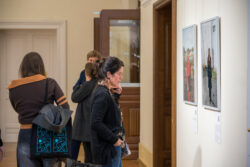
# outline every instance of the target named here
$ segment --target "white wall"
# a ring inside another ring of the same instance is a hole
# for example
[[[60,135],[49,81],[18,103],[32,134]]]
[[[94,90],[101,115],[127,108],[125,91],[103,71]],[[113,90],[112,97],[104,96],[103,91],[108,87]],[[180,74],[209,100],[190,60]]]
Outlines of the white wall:
[[[177,3],[177,167],[245,167],[247,163],[247,22],[248,0],[178,0]],[[218,15],[221,19],[221,122],[221,127],[222,141],[219,145],[215,140],[215,118],[216,112],[202,108],[201,70],[200,37],[200,22]],[[182,28],[193,24],[197,24],[198,28],[198,107],[190,106],[183,103],[183,70],[182,63]],[[191,110],[198,108],[198,135],[194,134],[192,124],[193,115]]]
[[[248,85],[247,83],[248,87],[247,95],[248,97],[248,129],[250,129],[250,65],[249,67],[250,63],[250,28],[249,30],[250,24],[250,0],[248,0]],[[250,132],[248,132],[248,141],[247,139],[248,143],[248,167],[250,167]]]
[[[153,3],[157,0],[149,0],[146,4],[141,6],[141,79],[141,95],[140,108],[141,112],[140,117],[140,135],[139,156],[140,160],[148,167],[153,166]]]

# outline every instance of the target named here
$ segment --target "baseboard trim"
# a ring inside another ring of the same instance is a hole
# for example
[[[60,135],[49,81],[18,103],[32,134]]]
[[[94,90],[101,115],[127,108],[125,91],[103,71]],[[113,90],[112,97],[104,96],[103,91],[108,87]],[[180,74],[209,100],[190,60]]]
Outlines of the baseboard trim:
[[[144,166],[142,167],[153,167],[153,153],[149,151],[147,147],[146,147],[141,143],[139,143],[139,159],[140,163]]]
[[[139,163],[139,167],[147,167],[141,159],[140,158],[138,159]]]

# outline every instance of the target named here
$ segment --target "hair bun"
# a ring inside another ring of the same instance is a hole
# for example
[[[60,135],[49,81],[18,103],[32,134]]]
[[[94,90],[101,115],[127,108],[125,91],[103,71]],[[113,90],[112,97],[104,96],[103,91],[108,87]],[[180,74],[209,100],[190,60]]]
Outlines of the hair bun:
[[[123,65],[124,67],[124,64],[120,59],[116,57],[113,57],[109,56],[111,57],[103,58],[101,59],[98,65],[99,69],[98,70],[98,78],[101,79],[105,79],[107,76],[107,72],[111,72],[109,73],[113,74],[119,70]]]

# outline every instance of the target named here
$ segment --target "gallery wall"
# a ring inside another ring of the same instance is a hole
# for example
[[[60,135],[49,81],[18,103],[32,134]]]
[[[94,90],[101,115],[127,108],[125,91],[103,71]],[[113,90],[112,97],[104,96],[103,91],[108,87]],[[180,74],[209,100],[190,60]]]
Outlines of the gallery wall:
[[[248,101],[247,99],[248,107],[248,129],[250,129],[250,95],[249,97],[250,93],[250,28],[249,30],[250,24],[250,0],[248,0],[248,85],[247,83],[248,87],[247,95]],[[247,149],[248,147],[247,153],[248,151],[248,167],[250,167],[250,132],[248,132],[248,141],[247,139],[248,143],[247,141],[248,146]]]
[[[234,1],[220,0],[178,0],[177,3],[177,167],[189,166],[196,167],[242,167],[246,166],[247,160],[247,80],[247,5],[247,0]],[[221,34],[221,109],[219,113],[212,110],[207,109],[202,106],[202,100],[201,47],[201,40],[200,23],[216,16],[220,16]],[[182,28],[196,23],[198,39],[197,43],[198,63],[198,106],[189,105],[183,102],[183,72],[182,37]],[[197,125],[198,133],[196,134],[194,129]],[[217,115],[220,117],[220,121],[216,122]],[[197,118],[193,113],[197,110]]]
[[[247,0],[178,0],[177,3],[177,97],[177,167],[245,167],[247,164],[247,34],[247,21],[248,4]],[[153,5],[156,0],[142,0],[146,3],[141,6],[141,95],[141,116],[140,131],[141,135],[140,142],[140,160],[149,167],[152,167],[153,147],[153,83]],[[201,54],[200,37],[200,23],[216,16],[220,16],[221,35],[221,108],[219,113],[205,108],[202,105]],[[182,28],[193,24],[197,24],[197,43],[198,97],[198,105],[196,106],[186,104],[183,100],[183,81]],[[219,115],[221,121],[215,123]],[[194,127],[198,127],[196,135]],[[193,114],[196,109],[197,117]],[[215,136],[217,131],[217,141]]]
[[[140,117],[140,136],[139,153],[139,157],[142,162],[148,167],[153,167],[153,4],[157,0],[150,0],[141,6],[141,79],[141,95],[140,108],[141,112]]]

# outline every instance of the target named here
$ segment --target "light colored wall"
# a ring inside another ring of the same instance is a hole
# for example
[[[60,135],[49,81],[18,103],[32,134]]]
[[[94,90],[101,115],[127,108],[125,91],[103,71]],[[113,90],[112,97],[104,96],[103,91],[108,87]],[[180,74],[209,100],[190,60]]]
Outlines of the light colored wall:
[[[248,5],[247,0],[178,0],[177,3],[177,167],[243,167],[247,165],[247,24],[248,22],[247,17]],[[215,140],[215,118],[216,112],[202,108],[201,70],[200,45],[200,22],[218,15],[221,19],[221,125],[222,143],[218,144]],[[147,154],[152,156],[153,150],[152,146],[153,144],[153,124],[152,120],[153,112],[153,91],[153,76],[152,72],[153,68],[153,11],[153,0],[149,1],[146,5],[141,7],[141,122],[140,126],[141,128],[140,149],[140,159],[148,166],[152,165],[147,158]],[[186,105],[183,101],[183,77],[182,46],[182,28],[193,24],[197,24],[198,32],[197,50],[198,56],[198,107]],[[192,110],[198,108],[198,136],[193,133],[193,115]]]
[[[247,103],[248,101],[248,129],[250,129],[250,28],[249,30],[250,26],[250,0],[248,0],[248,85],[247,83],[248,90],[247,94],[248,98]],[[248,167],[250,167],[250,132],[248,132],[248,148],[247,146],[248,150]]]
[[[247,158],[247,70],[247,18],[248,4],[247,0],[242,0],[238,1],[234,0],[205,0],[201,1],[197,0],[178,0],[177,3],[177,163],[178,167],[190,166],[199,167],[226,167],[246,166]],[[221,19],[221,124],[222,144],[217,144],[215,140],[215,112],[202,108],[201,66],[200,39],[200,22],[213,17],[218,15]],[[183,69],[182,52],[182,28],[193,24],[198,24],[198,84],[198,135],[194,135],[192,127],[192,109],[197,108],[183,104],[183,82],[182,73]]]
[[[123,8],[128,9],[138,9],[138,0],[121,0],[122,2],[122,4]]]
[[[140,160],[142,160],[144,164],[150,167],[153,165],[153,111],[153,55],[153,6],[154,0],[153,0],[144,5],[141,8],[141,79],[141,101],[140,108],[141,106],[140,123],[140,135],[139,156]]]
[[[75,1],[67,0],[4,0],[0,0],[0,19],[27,20],[66,20],[67,24],[67,90],[67,95],[70,102],[71,108],[73,109],[77,106],[70,101],[73,86],[77,80],[80,74],[80,71],[83,69],[86,62],[86,53],[93,49],[93,21],[94,17],[100,17],[92,13],[95,11],[100,11],[103,9],[121,9],[126,8],[122,6],[121,0],[73,0]]]

